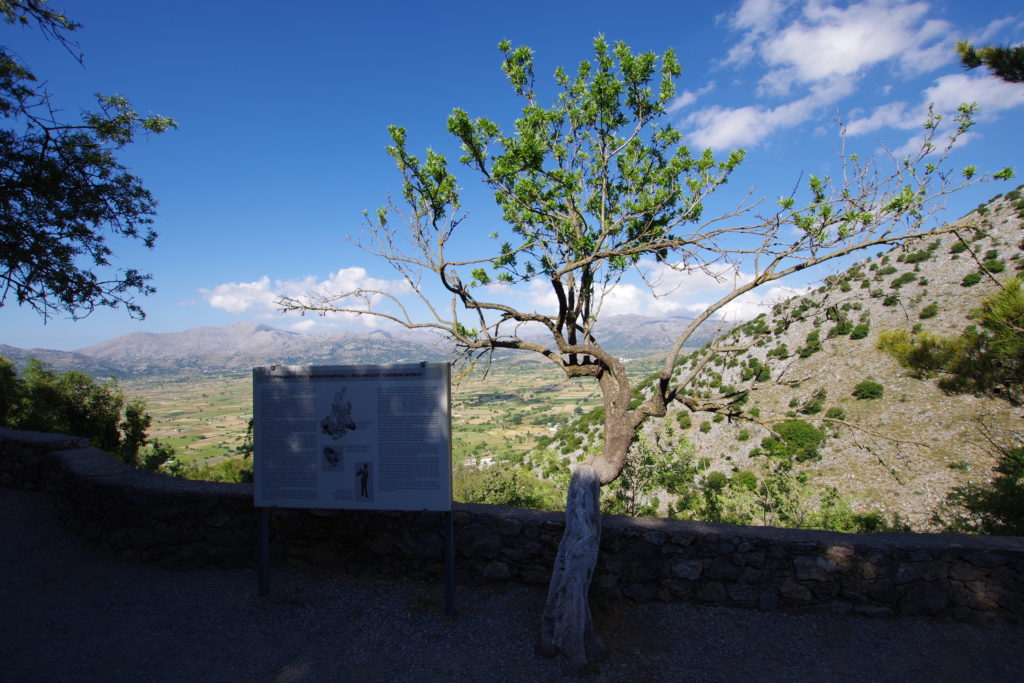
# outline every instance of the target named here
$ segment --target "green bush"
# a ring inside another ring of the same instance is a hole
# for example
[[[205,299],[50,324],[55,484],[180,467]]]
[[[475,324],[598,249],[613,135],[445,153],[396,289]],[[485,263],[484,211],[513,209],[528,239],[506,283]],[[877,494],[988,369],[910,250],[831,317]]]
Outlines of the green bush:
[[[787,420],[776,424],[773,428],[776,435],[762,440],[761,448],[771,456],[799,461],[815,460],[821,456],[817,449],[824,440],[826,434],[806,422],[799,420]]]
[[[981,274],[975,273],[971,273],[966,275],[961,282],[961,286],[966,287],[974,286],[980,282],[982,278]]]
[[[825,416],[827,418],[841,420],[845,420],[846,416],[845,412],[842,408],[836,407],[832,407],[827,410]]]
[[[918,277],[913,273],[907,271],[892,281],[890,288],[897,289],[908,283],[915,281]]]
[[[743,429],[738,432],[737,437],[737,441],[744,442],[750,439],[750,433],[748,429]]]
[[[951,247],[949,251],[953,254],[958,254],[963,252],[967,250],[967,246],[964,242],[956,241]]]
[[[919,314],[919,319],[926,319],[931,318],[937,315],[938,311],[938,305],[935,301],[922,309]]]
[[[818,331],[811,331],[808,335],[802,348],[798,349],[798,354],[800,358],[807,358],[822,349],[822,343],[821,343]]]
[[[702,421],[699,427],[699,429],[702,433],[706,433],[710,432],[712,426],[710,421]]]
[[[741,470],[733,474],[730,484],[734,489],[742,489],[750,491],[754,491],[757,487],[758,481],[756,474],[748,470]]]
[[[151,418],[145,411],[145,404],[140,401],[128,402],[115,380],[100,383],[84,373],[73,371],[58,373],[51,370],[49,365],[31,357],[19,376],[10,361],[0,357],[0,424],[16,429],[65,434],[89,439],[92,446],[105,451],[133,466],[137,464],[139,449],[144,445]]]
[[[889,295],[884,298],[883,302],[883,306],[889,307],[897,305],[899,302],[899,297],[895,295]]]
[[[991,273],[999,273],[1005,271],[1005,263],[997,258],[985,260],[982,264],[985,269]]]
[[[861,323],[854,327],[850,334],[850,339],[856,340],[858,339],[862,339],[868,336],[870,329],[869,325],[865,323]]]
[[[864,380],[856,385],[853,391],[853,396],[859,399],[878,399],[882,397],[884,392],[884,386],[881,384],[872,380]]]

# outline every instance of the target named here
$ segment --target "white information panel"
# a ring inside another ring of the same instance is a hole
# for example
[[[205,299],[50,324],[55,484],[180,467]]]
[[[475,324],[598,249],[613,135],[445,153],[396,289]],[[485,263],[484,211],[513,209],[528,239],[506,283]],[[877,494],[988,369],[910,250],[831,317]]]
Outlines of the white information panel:
[[[253,368],[255,507],[450,511],[451,503],[450,367],[448,363],[420,363],[416,364],[321,366],[274,366]]]

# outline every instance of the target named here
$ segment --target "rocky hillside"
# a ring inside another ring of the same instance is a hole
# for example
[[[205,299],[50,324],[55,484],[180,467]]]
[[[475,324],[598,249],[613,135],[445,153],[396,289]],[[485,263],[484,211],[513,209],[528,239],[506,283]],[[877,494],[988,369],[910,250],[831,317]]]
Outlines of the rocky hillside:
[[[768,427],[781,419],[803,420],[827,434],[815,457],[795,464],[819,490],[832,485],[859,510],[876,509],[908,519],[915,528],[929,528],[931,515],[953,485],[989,479],[994,459],[979,429],[980,418],[994,429],[1021,429],[1021,410],[1001,400],[971,395],[947,395],[930,379],[914,379],[893,358],[876,348],[880,333],[887,330],[928,331],[944,335],[956,335],[971,323],[970,312],[1004,280],[1024,269],[1024,199],[1019,188],[957,221],[958,232],[876,254],[831,277],[816,290],[776,305],[772,311],[727,333],[725,341],[748,349],[718,356],[690,386],[690,394],[709,399],[744,390],[749,394],[743,408],[757,420],[729,419],[675,407],[665,419],[646,426],[665,442],[665,424],[695,443],[698,456],[710,458],[712,470],[730,477],[743,470],[763,476],[770,463],[762,441],[771,436]],[[591,418],[562,433],[573,435],[549,447],[568,462],[577,459],[585,446],[600,439],[599,422]],[[881,398],[867,399],[854,396],[855,387],[867,379],[882,386]],[[679,375],[691,368],[697,354],[679,366]]]

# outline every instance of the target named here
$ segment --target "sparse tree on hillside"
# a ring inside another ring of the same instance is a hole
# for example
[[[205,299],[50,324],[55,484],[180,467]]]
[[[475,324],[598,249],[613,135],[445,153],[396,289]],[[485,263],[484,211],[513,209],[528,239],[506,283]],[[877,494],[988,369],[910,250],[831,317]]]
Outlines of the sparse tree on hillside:
[[[166,116],[139,116],[121,95],[98,96],[98,110],[84,113],[79,121],[58,119],[58,108],[38,79],[8,48],[0,46],[0,295],[0,308],[10,300],[33,309],[46,319],[61,311],[75,318],[85,317],[97,307],[123,308],[135,318],[145,316],[133,294],[151,294],[150,276],[133,269],[117,270],[111,267],[112,250],[107,241],[110,235],[139,240],[150,248],[157,237],[151,226],[156,203],[140,181],[117,162],[115,154],[142,132],[158,133],[177,125]],[[83,58],[66,34],[80,27],[59,11],[51,10],[43,0],[0,0],[0,17],[5,23],[37,27],[46,37],[55,39],[80,63]]]
[[[932,221],[937,199],[982,178],[972,167],[956,175],[942,168],[949,146],[938,139],[936,116],[927,121],[927,144],[917,156],[893,160],[889,171],[847,155],[839,180],[809,176],[806,190],[792,192],[757,216],[749,204],[710,217],[704,208],[712,193],[726,182],[745,156],[741,150],[717,160],[710,150],[692,154],[666,116],[680,71],[674,52],[634,54],[626,45],[597,38],[593,60],[582,62],[575,73],[555,70],[558,93],[551,106],[542,105],[535,86],[532,50],[502,42],[502,70],[524,103],[521,116],[507,135],[495,122],[454,109],[447,128],[462,144],[461,162],[491,189],[508,228],[491,253],[467,258],[457,246],[465,218],[458,183],[442,155],[430,149],[422,160],[408,150],[404,128],[392,125],[389,151],[403,176],[403,206],[393,202],[368,218],[368,230],[361,246],[392,264],[429,313],[419,320],[393,292],[364,289],[280,300],[282,308],[307,312],[375,314],[409,327],[439,331],[471,359],[503,348],[538,353],[568,377],[593,377],[603,397],[603,446],[574,468],[568,492],[565,533],[555,562],[538,647],[543,655],[565,654],[576,667],[592,662],[604,650],[592,627],[587,596],[598,553],[600,533],[600,490],[620,475],[631,443],[646,420],[663,416],[674,401],[692,410],[753,419],[741,407],[744,390],[701,399],[692,392],[691,383],[715,356],[740,350],[721,341],[708,346],[684,368],[679,364],[683,347],[697,327],[744,294],[794,273],[867,248],[898,244],[911,237],[941,233]],[[660,373],[636,398],[622,361],[602,347],[594,329],[605,297],[632,270],[656,288],[655,273],[681,277],[702,273],[735,286],[701,313],[668,350]],[[546,286],[557,305],[554,311],[517,308],[491,284]],[[971,126],[972,106],[961,110],[950,144]],[[451,301],[445,306],[428,289],[432,281],[447,291]],[[523,332],[546,330],[547,344]]]

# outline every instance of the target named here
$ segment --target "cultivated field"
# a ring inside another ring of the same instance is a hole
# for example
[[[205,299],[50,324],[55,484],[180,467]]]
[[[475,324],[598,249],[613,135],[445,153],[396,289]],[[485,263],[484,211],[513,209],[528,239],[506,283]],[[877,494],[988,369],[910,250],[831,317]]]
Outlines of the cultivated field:
[[[548,364],[527,360],[503,360],[494,362],[485,372],[482,367],[453,383],[453,461],[460,464],[467,458],[504,458],[531,450],[541,436],[549,436],[557,425],[592,408],[599,403],[596,383],[589,379],[567,380]],[[121,384],[129,395],[144,398],[154,421],[148,435],[176,448],[179,459],[212,465],[230,456],[242,442],[248,420],[252,414],[251,374],[240,375],[163,377],[123,380]],[[628,362],[631,374],[641,377],[654,370],[658,362],[652,359],[639,359]]]

